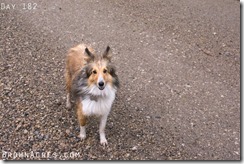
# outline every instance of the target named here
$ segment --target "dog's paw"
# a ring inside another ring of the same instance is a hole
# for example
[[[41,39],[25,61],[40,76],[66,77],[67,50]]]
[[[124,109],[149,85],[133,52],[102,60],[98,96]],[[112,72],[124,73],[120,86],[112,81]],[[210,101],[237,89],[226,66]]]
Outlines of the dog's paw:
[[[100,140],[100,144],[103,146],[109,145],[108,144],[108,143],[106,139],[107,138],[104,138]]]
[[[80,134],[79,137],[82,141],[83,140],[86,138],[86,134]]]

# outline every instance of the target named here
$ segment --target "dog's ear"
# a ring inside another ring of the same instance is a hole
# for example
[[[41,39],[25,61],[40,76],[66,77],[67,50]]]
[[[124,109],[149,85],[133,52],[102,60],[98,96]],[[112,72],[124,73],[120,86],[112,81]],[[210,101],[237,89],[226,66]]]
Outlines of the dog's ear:
[[[112,53],[110,48],[108,45],[105,51],[102,56],[104,60],[105,59],[106,59],[110,62],[112,57]]]
[[[85,49],[85,53],[86,57],[85,59],[89,64],[89,62],[94,60],[95,56],[92,52],[90,52],[88,48]]]
[[[118,89],[120,85],[118,77],[116,73],[116,70],[114,66],[110,64],[107,66],[108,71],[113,78],[113,83]]]
[[[86,77],[89,78],[92,73],[92,67],[88,64],[85,68]]]

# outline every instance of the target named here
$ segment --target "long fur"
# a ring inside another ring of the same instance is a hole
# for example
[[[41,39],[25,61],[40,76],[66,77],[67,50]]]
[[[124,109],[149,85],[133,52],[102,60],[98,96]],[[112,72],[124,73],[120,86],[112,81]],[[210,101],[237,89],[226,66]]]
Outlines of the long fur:
[[[76,99],[82,97],[80,98],[85,98],[86,95],[89,94],[105,96],[109,95],[110,91],[107,91],[109,90],[105,88],[105,90],[100,90],[96,87],[90,87],[90,88],[86,85],[88,85],[88,79],[91,74],[91,70],[92,68],[91,64],[87,64],[89,65],[84,66],[80,71],[73,81],[72,86],[72,94],[74,97]],[[109,64],[107,67],[109,70],[109,72],[113,78],[113,89],[116,91],[119,87],[119,81],[118,77],[115,72],[115,68],[113,65]]]

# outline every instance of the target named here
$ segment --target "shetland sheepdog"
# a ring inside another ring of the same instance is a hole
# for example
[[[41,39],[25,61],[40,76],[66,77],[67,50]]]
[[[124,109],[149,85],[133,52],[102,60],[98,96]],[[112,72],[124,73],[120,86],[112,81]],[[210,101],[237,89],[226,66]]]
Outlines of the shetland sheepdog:
[[[99,131],[100,139],[100,143],[105,146],[108,142],[105,136],[105,128],[108,116],[110,112],[113,102],[115,98],[116,92],[119,87],[119,80],[115,70],[115,68],[111,61],[112,54],[109,45],[106,49],[103,54],[99,55],[95,54],[94,50],[84,44],[80,44],[70,49],[66,57],[66,64],[65,75],[66,83],[67,99],[66,104],[67,108],[71,108],[71,97],[74,97],[76,111],[80,128],[80,132],[79,136],[83,141],[86,137],[86,123],[87,117],[92,115],[99,116],[100,120]]]

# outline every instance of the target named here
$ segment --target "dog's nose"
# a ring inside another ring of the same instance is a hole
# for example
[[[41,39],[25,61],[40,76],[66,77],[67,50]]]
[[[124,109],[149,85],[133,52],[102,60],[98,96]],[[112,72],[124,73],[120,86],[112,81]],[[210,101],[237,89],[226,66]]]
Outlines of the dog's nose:
[[[103,87],[104,86],[104,82],[102,81],[101,81],[97,84],[101,87]]]

